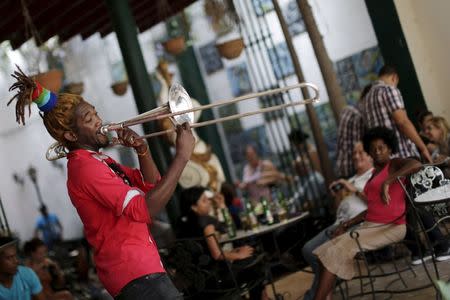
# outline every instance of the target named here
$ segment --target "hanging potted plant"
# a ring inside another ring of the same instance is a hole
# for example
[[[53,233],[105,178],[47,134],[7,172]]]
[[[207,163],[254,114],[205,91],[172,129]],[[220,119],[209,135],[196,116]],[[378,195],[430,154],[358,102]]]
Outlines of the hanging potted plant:
[[[237,14],[232,0],[205,0],[204,5],[204,10],[206,15],[209,16],[212,27],[218,37],[224,37],[231,34],[239,24],[239,18]],[[227,59],[234,59],[240,56],[244,47],[244,40],[240,37],[236,37],[231,39],[221,38],[222,41],[216,43],[216,46],[221,56]]]
[[[112,84],[111,87],[115,95],[121,96],[125,94],[127,90],[128,84],[128,80],[122,80],[124,81],[117,82]]]
[[[162,43],[165,50],[169,53],[173,55],[179,55],[185,50],[186,46],[186,35],[189,31],[189,23],[185,14],[181,13],[180,15],[173,16],[167,21],[166,26],[167,33],[169,38],[164,42]]]
[[[118,61],[117,61],[111,65],[111,67],[113,83],[111,86],[111,88],[116,95],[121,96],[125,94],[127,90],[128,86],[128,82],[127,75],[126,73],[124,64],[122,60]]]
[[[173,55],[177,55],[183,52],[185,48],[185,37],[183,36],[177,36],[179,37],[174,37],[169,39],[162,43],[164,47],[165,50],[169,53]]]
[[[217,42],[216,47],[221,56],[225,58],[230,60],[239,57],[242,52],[244,48],[244,43],[243,39],[241,37],[233,39],[224,42],[218,43]]]
[[[38,71],[36,75],[32,76],[32,78],[46,88],[58,94],[62,86],[63,78],[63,71],[64,67],[62,61],[63,52],[59,45],[58,38],[53,38],[44,43],[40,38],[39,33],[34,24],[25,1],[21,1],[22,13],[24,17],[25,26],[31,34],[37,45],[41,45],[38,49],[38,55],[25,56],[25,58],[36,57],[36,62],[34,66]],[[48,71],[44,72],[40,72],[40,63],[43,54],[46,54],[48,66]]]
[[[72,94],[81,95],[84,91],[84,83],[82,82],[74,82],[67,84],[64,88],[64,92]]]

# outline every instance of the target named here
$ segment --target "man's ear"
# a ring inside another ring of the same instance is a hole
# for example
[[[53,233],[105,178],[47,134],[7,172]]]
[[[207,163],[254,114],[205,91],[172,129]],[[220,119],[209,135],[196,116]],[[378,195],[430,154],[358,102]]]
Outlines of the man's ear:
[[[76,142],[77,140],[77,136],[74,132],[70,131],[65,131],[64,134],[64,138],[69,141],[72,142]]]

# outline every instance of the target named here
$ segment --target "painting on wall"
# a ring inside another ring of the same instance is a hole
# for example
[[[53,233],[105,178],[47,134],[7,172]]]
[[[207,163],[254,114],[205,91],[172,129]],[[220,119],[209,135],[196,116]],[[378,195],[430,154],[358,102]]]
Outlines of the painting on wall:
[[[361,88],[377,79],[377,74],[383,65],[383,59],[379,50],[378,47],[374,47],[362,51],[359,53],[352,56],[354,63],[356,75],[357,75],[359,84]]]
[[[220,55],[215,45],[215,41],[213,41],[199,48],[199,53],[205,70],[208,75],[209,75],[222,69],[223,69],[223,63]]]
[[[243,95],[252,92],[252,88],[248,71],[245,63],[242,63],[231,67],[227,69],[227,76],[230,83],[231,88],[233,96],[235,97]]]
[[[154,46],[155,56],[157,57],[157,61],[164,60],[170,63],[174,63],[175,61],[175,57],[167,52],[162,44],[164,42],[161,40],[157,40],[159,41],[154,41]]]
[[[273,5],[272,0],[252,0],[252,4],[256,15],[258,16],[262,16],[264,14],[273,10],[274,9]]]
[[[288,52],[287,43],[283,42],[268,50],[269,58],[273,67],[276,79],[279,80],[286,77],[295,74],[294,68],[289,51]]]
[[[295,36],[306,31],[306,27],[305,26],[304,21],[301,15],[296,1],[294,0],[290,0],[283,10],[283,12],[289,31],[292,36]]]
[[[345,97],[349,104],[355,104],[359,99],[361,90],[368,84],[372,83],[373,81],[377,79],[377,75],[383,64],[383,59],[378,47],[377,46],[367,49],[338,61],[335,63],[335,67],[339,81]]]

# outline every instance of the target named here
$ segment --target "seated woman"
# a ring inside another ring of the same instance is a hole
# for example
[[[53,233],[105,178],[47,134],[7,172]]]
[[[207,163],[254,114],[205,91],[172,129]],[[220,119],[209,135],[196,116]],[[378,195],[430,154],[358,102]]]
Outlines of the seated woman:
[[[213,259],[217,261],[222,261],[226,260],[238,265],[240,270],[238,274],[238,281],[246,281],[253,278],[263,276],[260,272],[259,265],[253,266],[249,268],[245,268],[246,263],[241,265],[240,262],[249,259],[254,254],[254,248],[250,246],[246,245],[229,250],[221,250],[220,246],[217,242],[219,238],[220,233],[225,233],[226,227],[215,218],[210,215],[212,207],[208,193],[204,187],[194,187],[185,190],[181,193],[182,213],[181,222],[178,224],[181,231],[179,235],[182,237],[206,237],[206,245]],[[261,299],[265,296],[262,285],[259,285],[250,291],[250,299]],[[214,197],[215,204],[220,208],[226,208],[223,196],[219,194]]]
[[[372,175],[373,169],[373,165],[371,157],[365,152],[362,143],[359,142],[355,144],[352,154],[353,165],[355,166],[356,174],[347,180],[340,179],[330,184],[330,190],[336,202],[337,211],[336,212],[336,219],[335,223],[326,228],[306,243],[302,249],[302,253],[304,258],[314,271],[314,279],[311,288],[305,293],[304,300],[308,300],[313,299],[318,285],[319,273],[319,264],[313,252],[315,249],[330,239],[328,234],[334,230],[342,223],[354,217],[367,209],[367,205],[362,199],[355,195],[357,191],[362,192],[366,183]]]
[[[225,233],[226,229],[225,225],[210,215],[212,207],[210,198],[208,198],[205,187],[194,187],[184,190],[181,195],[182,211],[182,217],[179,226],[180,230],[180,235],[184,237],[207,237],[206,242],[212,257],[216,260],[224,260],[232,261],[245,259],[252,256],[254,249],[249,246],[244,246],[236,248],[230,251],[223,251],[223,256],[217,241],[221,233]],[[226,208],[222,196],[222,200],[216,200],[216,203],[219,208]]]
[[[363,137],[364,150],[372,157],[374,164],[373,175],[367,183],[363,193],[359,192],[355,193],[360,197],[366,199],[367,205],[367,210],[338,226],[334,233],[334,238],[313,251],[321,263],[321,269],[319,283],[315,299],[326,299],[332,290],[336,276],[349,281],[355,276],[354,257],[359,251],[358,245],[346,230],[362,222],[360,226],[355,230],[359,235],[358,240],[361,247],[366,250],[374,250],[402,240],[406,235],[405,198],[405,193],[401,186],[395,179],[399,176],[407,176],[422,167],[420,162],[412,158],[403,159],[399,158],[391,159],[391,155],[397,152],[398,144],[394,131],[384,127],[377,127],[369,130]]]
[[[74,298],[68,290],[58,290],[63,288],[65,284],[64,274],[57,263],[51,260],[47,255],[47,248],[43,241],[37,238],[34,238],[24,244],[24,251],[27,258],[25,261],[25,265],[35,271],[39,278],[43,287],[43,291],[46,300],[70,300]]]

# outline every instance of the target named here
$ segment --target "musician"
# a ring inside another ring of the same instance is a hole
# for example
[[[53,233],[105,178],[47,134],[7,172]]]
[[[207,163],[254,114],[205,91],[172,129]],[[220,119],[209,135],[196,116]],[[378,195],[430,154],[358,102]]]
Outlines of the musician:
[[[171,197],[183,170],[191,155],[194,145],[194,140],[190,127],[187,123],[177,127],[176,154],[164,177],[161,177],[145,141],[136,138],[136,133],[129,129],[118,130],[118,137],[126,147],[134,148],[139,160],[140,170],[129,168],[119,164],[98,150],[109,145],[109,139],[99,131],[102,121],[94,107],[78,95],[64,93],[57,95],[47,90],[22,72],[20,68],[13,75],[16,81],[9,90],[18,90],[8,104],[16,99],[16,121],[25,125],[25,108],[33,102],[37,103],[45,126],[50,135],[68,150],[68,193],[83,223],[87,240],[94,249],[94,257],[99,278],[109,293],[117,299],[177,299],[181,296],[166,274],[162,264],[153,238],[148,230],[154,216],[164,207]]]

